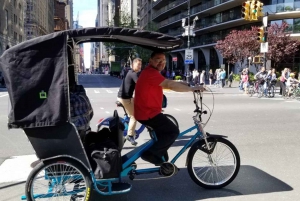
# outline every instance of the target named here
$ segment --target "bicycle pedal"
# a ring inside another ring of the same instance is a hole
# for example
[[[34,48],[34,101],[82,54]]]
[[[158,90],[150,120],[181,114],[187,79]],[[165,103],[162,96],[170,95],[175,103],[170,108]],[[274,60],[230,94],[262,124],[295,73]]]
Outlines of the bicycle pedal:
[[[163,162],[165,163],[161,164],[159,171],[159,174],[165,176],[169,177],[174,175],[177,174],[177,173],[179,170],[175,165],[169,162]]]

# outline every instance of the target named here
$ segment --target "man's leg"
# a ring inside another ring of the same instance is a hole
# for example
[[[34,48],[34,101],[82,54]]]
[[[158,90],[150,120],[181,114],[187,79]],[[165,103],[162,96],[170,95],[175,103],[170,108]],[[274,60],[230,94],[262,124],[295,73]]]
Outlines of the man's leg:
[[[132,145],[136,145],[138,143],[136,142],[135,141],[135,134],[136,136],[135,130],[137,122],[134,116],[133,117],[134,111],[134,99],[124,99],[118,98],[118,102],[119,100],[123,105],[130,118],[127,133],[128,138],[126,139],[130,141]]]
[[[162,113],[149,120],[144,121],[140,121],[141,123],[149,126],[153,128],[157,137],[157,140],[149,150],[144,154],[143,153],[142,159],[144,159],[151,163],[158,164],[162,163],[164,161],[162,158],[163,156],[168,157],[167,152],[167,151],[177,138],[179,134],[179,130],[177,126],[163,114]],[[166,161],[169,158],[165,158]]]

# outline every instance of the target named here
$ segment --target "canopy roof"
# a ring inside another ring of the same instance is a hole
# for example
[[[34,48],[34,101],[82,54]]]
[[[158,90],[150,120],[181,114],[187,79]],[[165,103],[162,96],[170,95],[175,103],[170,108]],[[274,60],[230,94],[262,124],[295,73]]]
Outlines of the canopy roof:
[[[136,29],[109,27],[102,27],[100,28],[88,28],[62,31],[53,33],[26,41],[6,50],[0,58],[0,67],[4,77],[8,91],[11,104],[11,109],[8,124],[9,128],[29,128],[60,125],[70,120],[69,91],[69,82],[72,77],[68,75],[68,70],[75,67],[74,59],[72,53],[76,44],[88,42],[122,42],[140,46],[153,50],[160,51],[168,51],[179,47],[184,43],[181,39],[170,36],[164,34]]]

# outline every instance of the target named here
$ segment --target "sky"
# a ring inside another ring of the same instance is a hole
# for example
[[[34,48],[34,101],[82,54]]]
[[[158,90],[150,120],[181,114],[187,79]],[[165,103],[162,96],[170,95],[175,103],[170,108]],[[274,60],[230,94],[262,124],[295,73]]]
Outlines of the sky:
[[[78,11],[79,13],[79,25],[83,26],[84,27],[95,27],[95,22],[97,14],[97,0],[73,0],[73,18],[74,22],[77,18]],[[85,43],[84,46],[84,60],[85,66],[86,68],[90,68],[90,43]]]

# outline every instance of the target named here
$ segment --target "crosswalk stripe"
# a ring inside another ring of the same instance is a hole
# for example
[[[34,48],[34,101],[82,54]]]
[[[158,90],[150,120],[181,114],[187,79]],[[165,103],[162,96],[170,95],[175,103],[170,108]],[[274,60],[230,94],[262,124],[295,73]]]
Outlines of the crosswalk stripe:
[[[32,162],[36,161],[37,159],[36,155],[25,155],[23,156],[14,156],[4,161],[0,166],[0,183],[26,181],[28,176],[32,169],[30,166]]]
[[[97,90],[94,90],[95,93],[101,93]]]
[[[109,93],[113,93],[114,92],[110,90],[106,90],[108,94]]]

